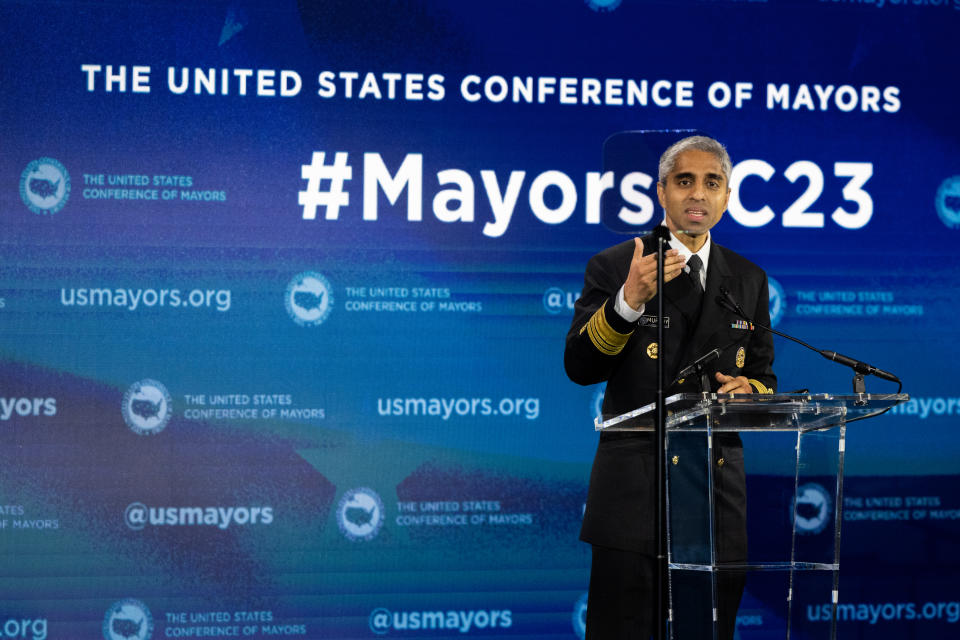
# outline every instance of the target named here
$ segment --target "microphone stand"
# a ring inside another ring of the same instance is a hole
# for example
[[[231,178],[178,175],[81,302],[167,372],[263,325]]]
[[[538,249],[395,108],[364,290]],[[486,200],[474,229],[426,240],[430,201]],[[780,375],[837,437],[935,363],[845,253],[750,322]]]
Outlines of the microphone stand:
[[[666,640],[667,602],[668,591],[667,584],[668,575],[666,535],[666,507],[665,464],[666,448],[665,365],[666,353],[664,337],[664,275],[665,249],[669,240],[669,229],[664,225],[657,225],[652,232],[657,244],[657,351],[657,372],[656,417],[654,436],[655,456],[656,497],[657,506],[655,524],[656,568],[654,578],[656,586],[654,640]]]

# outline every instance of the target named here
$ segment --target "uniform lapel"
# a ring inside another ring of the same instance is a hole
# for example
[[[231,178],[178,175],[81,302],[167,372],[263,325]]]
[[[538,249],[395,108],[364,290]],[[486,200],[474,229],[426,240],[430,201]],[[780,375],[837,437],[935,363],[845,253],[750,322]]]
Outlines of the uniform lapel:
[[[692,329],[698,322],[697,316],[701,299],[690,278],[686,274],[682,273],[669,282],[665,283],[665,299],[684,316],[686,326]]]

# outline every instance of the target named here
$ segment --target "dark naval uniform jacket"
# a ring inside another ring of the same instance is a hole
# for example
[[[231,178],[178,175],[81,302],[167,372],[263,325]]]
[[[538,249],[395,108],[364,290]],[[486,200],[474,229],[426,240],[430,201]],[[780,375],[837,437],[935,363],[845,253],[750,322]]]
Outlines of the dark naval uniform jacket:
[[[769,332],[756,330],[714,302],[724,286],[754,321],[769,326],[768,286],[765,272],[743,257],[713,242],[708,262],[705,292],[701,300],[690,277],[683,273],[664,285],[664,313],[670,325],[663,330],[666,350],[665,383],[669,385],[678,372],[714,348],[723,348],[720,357],[707,365],[713,392],[720,386],[713,375],[715,371],[734,376],[744,375],[758,393],[772,393],[777,380],[772,370],[773,342]],[[570,379],[583,386],[607,381],[602,410],[605,419],[656,401],[657,358],[663,351],[657,341],[656,315],[658,306],[657,296],[645,304],[644,316],[633,324],[621,318],[613,308],[616,295],[626,280],[635,247],[632,239],[598,253],[588,263],[582,295],[576,303],[574,317],[566,339],[565,368]],[[580,536],[586,542],[600,546],[655,555],[655,465],[652,433],[606,432],[600,435],[591,474],[587,503]],[[719,434],[714,438],[716,517],[719,555],[721,561],[738,561],[746,556],[746,505],[742,447],[736,434]],[[666,394],[702,391],[693,376],[666,389]],[[657,251],[654,238],[644,237],[644,254]]]

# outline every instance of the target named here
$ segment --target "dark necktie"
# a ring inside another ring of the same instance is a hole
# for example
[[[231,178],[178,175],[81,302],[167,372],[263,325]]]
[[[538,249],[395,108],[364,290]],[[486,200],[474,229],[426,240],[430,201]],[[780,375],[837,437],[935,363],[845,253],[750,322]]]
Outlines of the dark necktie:
[[[704,292],[703,286],[701,280],[701,272],[703,265],[702,260],[695,254],[688,259],[686,264],[689,268],[689,275],[693,282],[694,287],[698,294],[698,295],[702,296]]]

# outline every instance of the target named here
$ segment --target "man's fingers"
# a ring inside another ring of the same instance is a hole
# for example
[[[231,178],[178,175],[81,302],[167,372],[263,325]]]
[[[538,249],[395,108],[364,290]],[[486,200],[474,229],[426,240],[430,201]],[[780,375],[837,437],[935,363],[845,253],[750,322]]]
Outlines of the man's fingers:
[[[635,245],[629,273],[624,290],[625,300],[630,307],[636,309],[639,305],[647,302],[656,294],[657,286],[657,257],[656,253],[643,254],[643,243],[634,238]],[[676,277],[682,271],[685,261],[676,249],[671,249],[665,252],[664,269],[664,282],[669,281]]]
[[[678,276],[682,271],[685,265],[685,260],[679,256],[665,262],[665,266],[664,277],[665,281],[669,281]]]
[[[634,265],[640,273],[645,274],[652,273],[655,277],[657,265],[657,255],[652,253],[639,256],[635,250],[633,258]],[[684,258],[678,255],[676,250],[672,250],[665,256],[664,265],[664,274],[670,274],[683,269],[685,262]]]
[[[721,383],[718,393],[752,393],[753,391],[749,384],[748,380],[743,376],[739,376],[735,377],[716,372],[715,375],[716,380]]]
[[[718,390],[718,393],[734,393],[738,392],[739,385],[734,381],[723,384]]]

